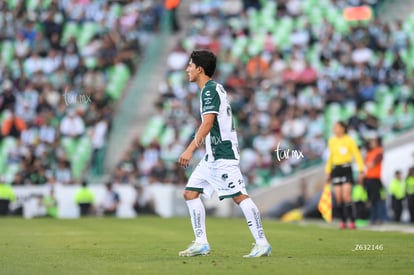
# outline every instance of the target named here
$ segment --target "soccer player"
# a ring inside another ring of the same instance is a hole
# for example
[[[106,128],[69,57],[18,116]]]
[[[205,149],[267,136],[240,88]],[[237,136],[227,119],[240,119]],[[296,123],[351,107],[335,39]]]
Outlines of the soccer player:
[[[232,198],[235,203],[239,205],[246,219],[251,232],[256,242],[250,254],[243,256],[249,258],[267,256],[271,254],[272,249],[265,236],[259,211],[252,199],[248,196],[239,166],[239,154],[236,130],[233,123],[232,112],[224,87],[212,80],[216,65],[216,57],[212,52],[205,50],[197,50],[192,52],[186,71],[190,82],[195,82],[201,90],[200,95],[200,109],[202,122],[193,139],[177,162],[183,167],[187,168],[194,151],[205,142],[206,154],[192,173],[185,188],[184,195],[190,214],[195,240],[186,250],[179,252],[179,256],[189,256],[206,255],[211,251],[208,243],[205,224],[205,209],[199,194],[202,194],[206,197],[211,197],[214,191],[218,192],[219,199]]]
[[[355,229],[355,216],[352,201],[352,189],[354,181],[353,179],[352,162],[354,159],[358,165],[359,181],[362,182],[364,169],[364,164],[359,150],[355,142],[347,133],[347,126],[344,122],[340,121],[334,124],[333,130],[334,136],[330,138],[328,143],[329,151],[329,157],[326,164],[325,170],[327,178],[327,182],[331,182],[334,188],[334,192],[337,209],[341,216],[341,220],[340,228],[344,230],[347,226],[347,219],[350,219],[349,228],[351,229]]]

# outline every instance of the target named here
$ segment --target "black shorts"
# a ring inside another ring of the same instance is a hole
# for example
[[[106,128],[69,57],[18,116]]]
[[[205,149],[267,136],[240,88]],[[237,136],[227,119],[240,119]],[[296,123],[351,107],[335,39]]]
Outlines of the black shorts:
[[[340,165],[334,166],[331,172],[331,183],[334,185],[341,185],[345,183],[349,183],[354,184],[353,175],[351,164],[343,164],[345,165]]]
[[[363,182],[366,190],[367,191],[368,199],[371,202],[375,202],[381,200],[381,195],[382,183],[380,179],[370,178],[365,178]]]

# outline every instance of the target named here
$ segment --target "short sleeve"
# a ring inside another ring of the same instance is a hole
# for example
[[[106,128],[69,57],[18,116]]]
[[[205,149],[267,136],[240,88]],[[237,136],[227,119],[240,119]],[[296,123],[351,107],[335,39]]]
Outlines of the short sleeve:
[[[208,89],[203,90],[201,94],[202,114],[213,113],[219,113],[220,102],[220,98],[219,95],[216,90],[215,90],[211,88],[206,88]]]

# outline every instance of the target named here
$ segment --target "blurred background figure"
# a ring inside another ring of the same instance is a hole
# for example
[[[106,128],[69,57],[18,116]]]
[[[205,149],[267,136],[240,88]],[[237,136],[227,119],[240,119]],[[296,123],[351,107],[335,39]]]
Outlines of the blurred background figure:
[[[55,194],[54,188],[51,188],[48,195],[44,196],[41,201],[41,205],[44,207],[45,207],[47,217],[56,218],[58,217],[58,204]]]
[[[92,192],[88,187],[88,185],[87,181],[83,181],[82,184],[81,188],[76,192],[75,197],[75,201],[78,206],[79,206],[80,214],[82,216],[86,216],[90,215],[93,209],[94,198],[94,194]]]
[[[165,7],[167,11],[170,11],[170,15],[171,25],[173,32],[178,32],[180,29],[180,27],[177,16],[177,11],[180,4],[180,0],[165,0]]]
[[[10,203],[15,201],[16,199],[15,193],[10,185],[6,184],[2,178],[0,178],[0,216],[5,216],[9,214],[9,211]]]
[[[365,222],[369,217],[370,213],[368,205],[368,196],[366,191],[364,187],[360,184],[353,186],[352,195],[352,199],[354,203],[355,207],[355,212],[357,227],[359,222],[359,225],[367,223]]]
[[[16,138],[20,138],[21,133],[27,128],[26,122],[20,117],[16,115],[13,109],[10,109],[12,110],[5,114],[6,118],[2,124],[2,135],[5,136],[10,136]]]
[[[400,222],[403,209],[403,201],[405,197],[405,183],[402,177],[401,170],[396,170],[394,178],[391,182],[389,186],[389,191],[391,195],[391,206],[393,213],[393,220],[396,222]]]
[[[410,222],[413,223],[414,223],[414,166],[409,169],[408,174],[406,180],[406,192],[408,207],[409,212],[410,216]]]
[[[133,207],[137,215],[154,215],[156,214],[155,209],[154,197],[150,190],[144,186],[138,184],[134,186],[136,192],[136,196],[134,202]]]
[[[366,171],[364,177],[363,184],[367,192],[370,209],[370,220],[371,224],[382,224],[384,215],[382,212],[381,201],[383,200],[381,197],[381,191],[383,187],[381,179],[382,171],[383,150],[379,138],[376,137],[369,140],[369,148],[365,158],[365,163]]]
[[[91,131],[90,135],[91,135],[93,150],[91,158],[91,164],[92,174],[98,176],[103,175],[104,171],[105,146],[106,141],[105,139],[107,134],[108,128],[108,121],[102,116],[97,119],[98,122]]]
[[[102,201],[100,207],[103,212],[104,216],[115,216],[120,202],[120,198],[119,194],[115,191],[114,192],[112,183],[108,182],[105,186],[106,190]]]
[[[82,136],[84,132],[85,126],[82,118],[76,114],[76,111],[72,109],[69,109],[66,116],[64,116],[61,122],[60,127],[60,131],[63,136],[65,136],[73,138],[78,138]]]

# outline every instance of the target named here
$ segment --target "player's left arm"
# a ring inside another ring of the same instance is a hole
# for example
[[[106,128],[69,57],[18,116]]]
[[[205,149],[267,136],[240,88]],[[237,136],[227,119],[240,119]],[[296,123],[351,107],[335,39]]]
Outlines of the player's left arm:
[[[208,113],[203,115],[203,119],[201,124],[195,135],[194,139],[192,141],[181,155],[178,162],[181,166],[186,167],[187,167],[192,156],[194,151],[201,145],[213,126],[215,118],[217,114],[215,113]]]

